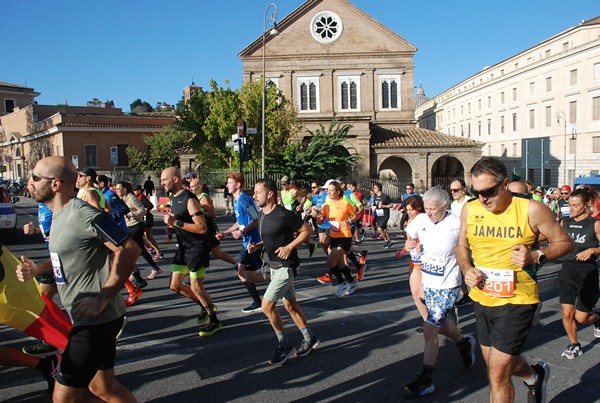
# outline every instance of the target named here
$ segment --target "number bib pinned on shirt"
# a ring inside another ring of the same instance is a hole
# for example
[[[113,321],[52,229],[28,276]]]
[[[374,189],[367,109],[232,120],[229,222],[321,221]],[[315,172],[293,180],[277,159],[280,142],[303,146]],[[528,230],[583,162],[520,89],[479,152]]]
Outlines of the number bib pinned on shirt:
[[[438,258],[422,255],[421,256],[421,271],[434,276],[444,276],[446,263],[446,258]]]
[[[483,275],[483,279],[478,287],[485,293],[491,296],[504,298],[513,297],[515,289],[515,277],[514,270],[510,269],[491,269],[480,267],[476,268],[481,271]]]
[[[64,269],[62,268],[58,254],[54,252],[50,253],[51,257],[51,261],[53,269],[55,280],[57,284],[67,284],[68,282],[65,276]]]

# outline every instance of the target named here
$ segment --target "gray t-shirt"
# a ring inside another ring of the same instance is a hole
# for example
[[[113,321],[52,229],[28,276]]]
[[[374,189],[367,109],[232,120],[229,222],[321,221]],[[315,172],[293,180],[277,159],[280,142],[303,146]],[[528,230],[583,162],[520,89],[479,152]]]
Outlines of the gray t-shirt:
[[[61,301],[75,325],[93,325],[105,323],[115,320],[125,313],[125,305],[122,297],[118,294],[111,300],[103,312],[97,317],[84,320],[77,320],[72,314],[74,302],[85,297],[98,295],[109,274],[109,255],[110,251],[99,238],[92,222],[95,217],[103,213],[82,200],[74,198],[58,214],[54,215],[51,229],[49,246]],[[56,267],[57,260],[60,265],[60,269]]]

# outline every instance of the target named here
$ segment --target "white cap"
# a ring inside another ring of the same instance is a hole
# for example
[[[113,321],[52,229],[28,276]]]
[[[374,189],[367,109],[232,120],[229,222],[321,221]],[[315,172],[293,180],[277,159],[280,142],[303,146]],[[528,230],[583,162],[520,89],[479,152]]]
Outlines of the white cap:
[[[325,189],[326,188],[333,182],[335,182],[335,180],[334,179],[330,179],[326,181],[324,185]]]

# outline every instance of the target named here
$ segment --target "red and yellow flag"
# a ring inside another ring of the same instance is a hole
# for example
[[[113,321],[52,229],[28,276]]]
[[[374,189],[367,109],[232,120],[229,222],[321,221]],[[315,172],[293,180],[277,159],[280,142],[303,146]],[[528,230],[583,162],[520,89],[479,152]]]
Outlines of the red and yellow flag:
[[[38,283],[34,280],[22,282],[17,279],[16,272],[16,266],[21,262],[2,245],[0,252],[0,322],[22,332],[52,345],[61,350],[65,349],[68,339],[68,334],[72,325],[69,316],[42,293]]]

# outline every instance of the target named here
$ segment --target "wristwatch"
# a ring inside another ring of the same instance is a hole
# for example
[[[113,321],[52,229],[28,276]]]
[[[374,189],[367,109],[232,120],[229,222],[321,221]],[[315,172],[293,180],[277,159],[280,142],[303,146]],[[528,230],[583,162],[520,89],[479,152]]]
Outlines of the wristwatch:
[[[540,267],[546,262],[546,255],[540,250],[535,250],[536,253],[537,251],[538,257],[535,263]]]
[[[177,220],[175,223],[175,227],[180,228],[184,225],[184,222],[180,220]]]

